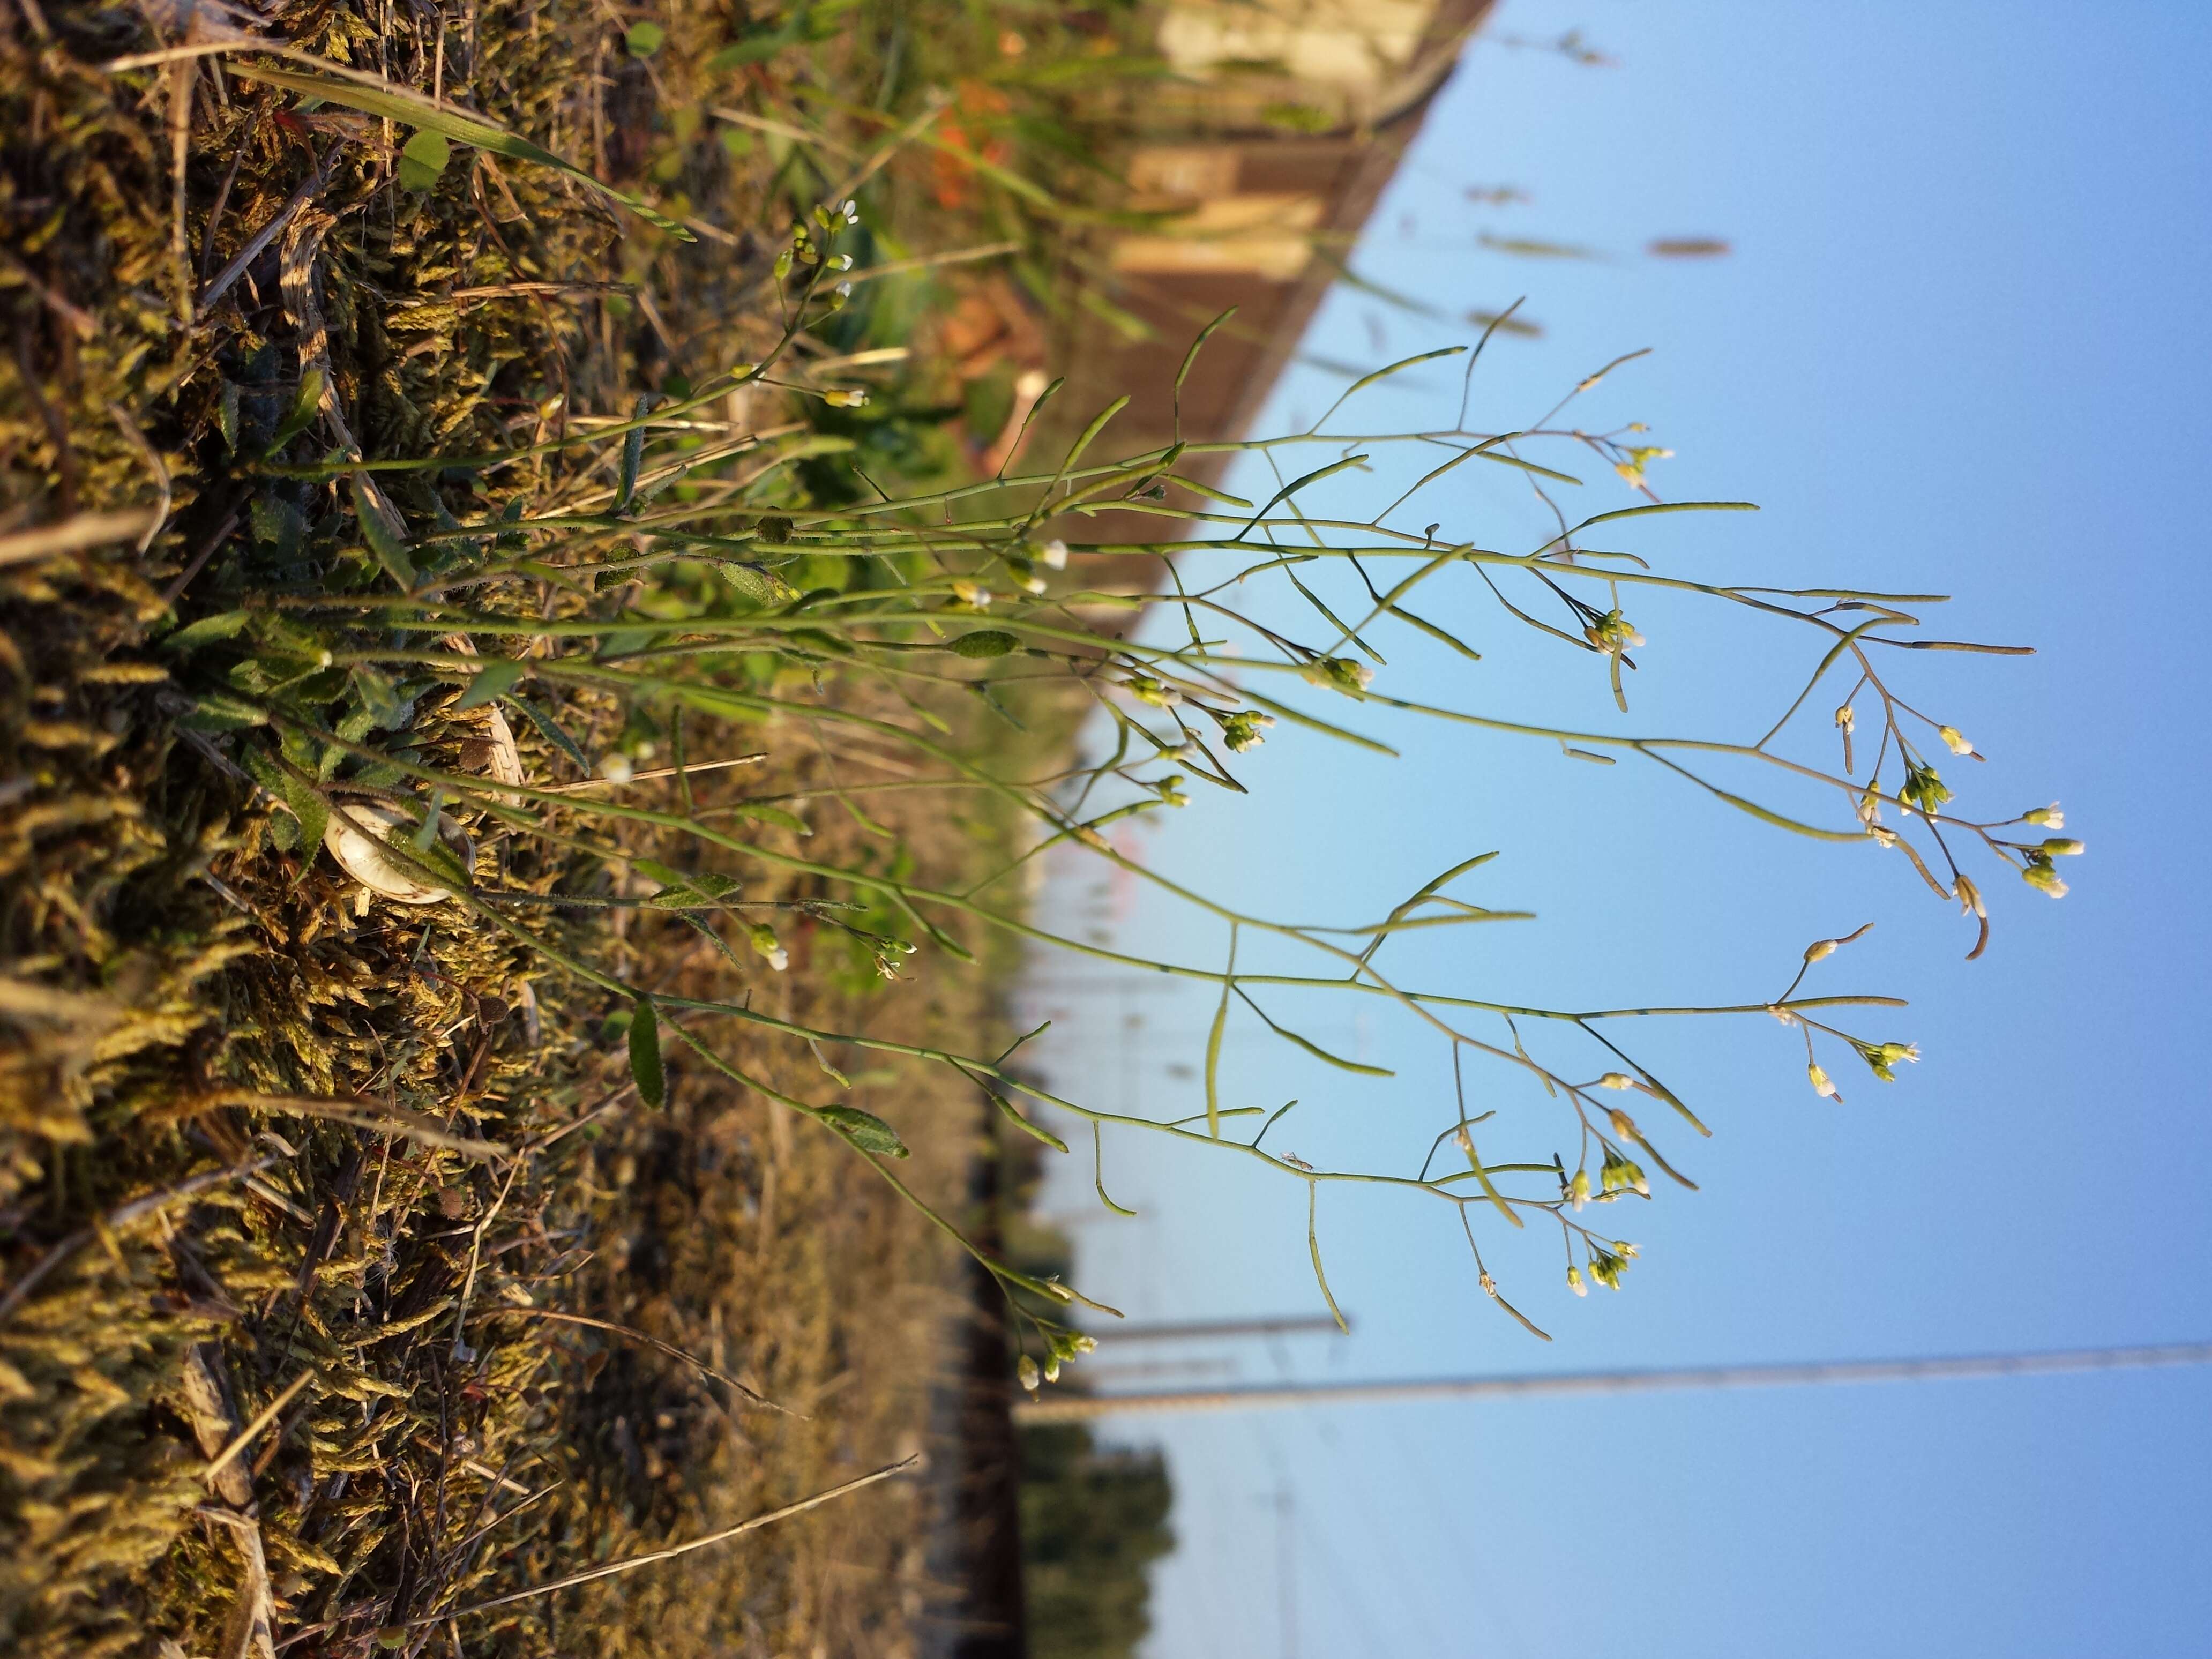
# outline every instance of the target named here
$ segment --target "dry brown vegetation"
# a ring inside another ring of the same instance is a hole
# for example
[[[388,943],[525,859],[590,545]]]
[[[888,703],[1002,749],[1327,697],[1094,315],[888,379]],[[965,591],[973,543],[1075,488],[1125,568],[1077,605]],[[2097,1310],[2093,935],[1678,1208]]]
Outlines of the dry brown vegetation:
[[[0,1646],[22,1655],[283,1650],[902,1652],[926,1604],[920,1485],[890,1482],[771,1532],[580,1589],[444,1623],[433,1615],[730,1525],[919,1450],[952,1291],[945,1243],[838,1138],[670,1048],[666,1106],[637,1099],[612,997],[453,907],[375,901],[310,844],[229,734],[183,731],[173,628],[317,570],[339,494],[240,472],[319,368],[328,376],[317,432],[373,455],[476,454],[589,433],[592,417],[769,349],[783,332],[784,285],[769,267],[793,217],[867,176],[883,262],[924,266],[884,286],[873,337],[903,338],[935,291],[928,256],[1015,230],[957,155],[914,150],[905,124],[967,56],[990,55],[989,19],[897,4],[790,10],[553,3],[445,10],[300,0],[263,19],[216,7],[11,6],[0,27],[0,537],[126,512],[126,531],[56,553],[10,543],[0,634]],[[705,924],[632,907],[660,885],[554,812],[533,837],[454,808],[501,885],[568,901],[517,911],[518,927],[617,975],[728,996],[737,957],[754,1004],[786,1019],[910,1040],[947,1029],[994,1040],[988,971],[883,987],[818,878],[744,872],[750,915],[778,915],[790,970],[774,971],[726,914]],[[955,885],[1006,827],[901,792],[897,757],[796,722],[692,720],[690,758],[766,757],[689,781],[696,808],[775,799],[745,820],[765,842],[837,865],[904,860],[921,879]],[[182,58],[118,74],[104,64],[245,27],[468,106],[671,209],[696,240],[656,230],[560,173],[462,149],[428,190],[399,179],[405,128],[246,78],[236,57]],[[842,473],[788,486],[826,412],[805,392],[733,394],[698,430],[696,487],[781,501],[859,487]],[[918,1193],[957,1204],[979,1120],[972,1089],[823,1050],[906,1133]],[[478,515],[508,500],[586,507],[610,494],[620,445],[550,451],[518,471],[434,472],[401,499],[411,514]],[[491,734],[443,687],[417,704],[416,756],[480,774]],[[769,1087],[804,1092],[822,1076],[806,1049],[716,1033],[720,1054]],[[613,702],[579,693],[550,708],[592,754],[642,746]],[[961,464],[933,423],[886,422],[878,465],[930,471]],[[562,753],[517,720],[529,781],[576,780]],[[798,333],[791,375],[872,343]],[[884,116],[800,94],[865,82]],[[943,399],[948,369],[915,363],[915,399]],[[678,784],[623,785],[625,801],[670,805]]]

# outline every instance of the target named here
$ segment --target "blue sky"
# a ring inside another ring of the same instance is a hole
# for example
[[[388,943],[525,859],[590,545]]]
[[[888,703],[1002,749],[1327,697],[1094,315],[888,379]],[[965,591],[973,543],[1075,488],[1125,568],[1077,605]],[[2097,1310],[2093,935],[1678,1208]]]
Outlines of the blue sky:
[[[1771,997],[1808,941],[1875,921],[1872,935],[1820,968],[1826,988],[1893,992],[1914,1006],[1865,1024],[1926,1052],[1893,1088],[1828,1055],[1844,1104],[1810,1093],[1797,1037],[1761,1017],[1633,1034],[1716,1132],[1684,1152],[1703,1189],[1604,1213],[1645,1249],[1620,1296],[1567,1297],[1557,1242],[1481,1234],[1493,1271],[1556,1340],[1534,1343],[1488,1306],[1443,1205],[1328,1192],[1321,1215],[1330,1278],[1356,1335],[1188,1354],[1254,1381],[1949,1352],[2201,1338],[2212,1332],[2199,1258],[2212,1218],[2203,1000],[2209,913],[2202,871],[2208,537],[2199,514],[2212,246],[2212,10],[2197,6],[1632,4],[1624,0],[1507,0],[1496,29],[1534,39],[1582,27],[1615,67],[1479,46],[1445,92],[1352,264],[1447,312],[1527,299],[1543,337],[1495,343],[1477,376],[1473,422],[1516,426],[1620,351],[1654,348],[1577,406],[1586,424],[1651,423],[1662,495],[1758,501],[1759,514],[1646,520],[1613,542],[1701,576],[1952,592],[1941,632],[2037,645],[2025,660],[1915,655],[1894,676],[1991,758],[1955,769],[1990,817],[2057,798],[2090,848],[2056,904],[1991,867],[1995,939],[1986,957],[1893,855],[1784,838],[1649,769],[1582,766],[1547,745],[1403,720],[1353,718],[1404,751],[1383,762],[1279,729],[1243,769],[1249,800],[1206,793],[1139,842],[1149,865],[1257,908],[1357,921],[1473,851],[1503,854],[1457,891],[1541,920],[1392,945],[1407,979],[1569,1006]],[[1330,1409],[1126,1425],[1170,1451],[1182,1547],[1155,1577],[1158,1659],[1285,1653],[1277,1491],[1290,1493],[1292,1637],[1300,1655],[2194,1654],[2212,1610],[2201,1484],[2212,1462],[2212,1375],[2183,1371],[1933,1385]],[[1099,1216],[1087,1156],[1068,1160],[1045,1200],[1080,1237],[1080,1283],[1146,1319],[1316,1310],[1297,1183],[1127,1134],[1107,1141],[1108,1187],[1140,1220]],[[1486,660],[1395,642],[1378,691],[1609,731],[1758,731],[1811,664],[1809,634],[1654,605],[1625,719],[1587,657],[1537,641],[1467,585],[1438,607]],[[1315,1163],[1396,1156],[1449,1121],[1448,1058],[1405,1025],[1315,1007],[1310,1036],[1400,1069],[1389,1083],[1353,1084],[1234,1027],[1224,1076],[1235,1102],[1306,1101],[1270,1138]],[[1040,963],[1036,1005],[1073,1012],[1040,1054],[1070,1091],[1164,1117],[1197,1109],[1207,997],[1099,989],[1099,968]],[[1190,960],[1219,959],[1218,932],[1065,866],[1048,895],[1058,919]],[[1314,324],[1314,355],[1377,363],[1467,336],[1343,291]],[[1535,540],[1525,492],[1464,467],[1423,521],[1502,547]],[[1365,394],[1345,429],[1437,422],[1458,400],[1449,365]],[[1482,1080],[1512,1151],[1574,1151],[1535,1097],[1498,1072]],[[1263,428],[1310,422],[1340,382],[1302,368],[1280,386]],[[1589,246],[1605,259],[1516,259],[1479,246],[1482,232]],[[1726,260],[1652,260],[1650,238],[1727,236]],[[1619,482],[1584,463],[1586,512],[1632,504]],[[1486,207],[1464,192],[1498,185],[1534,199]]]

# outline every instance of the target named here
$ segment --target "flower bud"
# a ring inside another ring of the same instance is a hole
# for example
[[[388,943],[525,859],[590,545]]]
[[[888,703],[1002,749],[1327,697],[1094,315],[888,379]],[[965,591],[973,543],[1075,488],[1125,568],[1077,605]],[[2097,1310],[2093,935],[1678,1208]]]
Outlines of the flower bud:
[[[1618,1091],[1626,1091],[1635,1087],[1634,1079],[1624,1073],[1618,1072],[1608,1072],[1599,1079],[1599,1086]]]
[[[1930,817],[1952,799],[1952,793],[1932,766],[1917,761],[1907,763],[1906,779],[1898,787],[1898,797],[1905,804]]]
[[[1901,1062],[1917,1062],[1921,1057],[1916,1044],[1889,1042],[1876,1045],[1861,1045],[1860,1051],[1869,1066],[1877,1077],[1887,1082],[1894,1082],[1893,1065]]]
[[[772,927],[764,923],[754,925],[750,931],[750,941],[757,952],[765,959],[775,971],[782,972],[787,969],[789,963],[788,955]]]
[[[2022,814],[2022,821],[2034,826],[2056,830],[2064,828],[2064,817],[2059,803],[2055,802],[2045,807],[2033,809]]]
[[[2040,852],[2046,857],[2081,855],[2086,850],[2085,843],[2079,839],[2061,837],[2047,839],[2041,843]]]
[[[1040,1370],[1036,1362],[1030,1355],[1023,1354],[1018,1364],[1018,1376],[1021,1388],[1033,1394],[1038,1390],[1041,1380]]]
[[[1243,753],[1263,742],[1263,731],[1275,724],[1273,717],[1253,711],[1237,711],[1226,716],[1221,724],[1225,744],[1232,753]]]
[[[1337,690],[1345,695],[1358,697],[1364,696],[1373,679],[1373,669],[1352,659],[1342,657],[1325,657],[1309,663],[1301,671],[1303,677],[1313,684]]]
[[[1571,1291],[1578,1297],[1587,1297],[1587,1289],[1578,1267],[1571,1265],[1567,1271],[1567,1282]]]
[[[1966,875],[1960,874],[1954,879],[1954,895],[1960,903],[1962,914],[1971,914],[1981,919],[1986,919],[1986,908],[1977,885]]]
[[[994,598],[988,589],[971,580],[957,580],[951,584],[953,593],[961,603],[978,610],[988,609]]]
[[[1833,954],[1838,947],[1839,942],[1832,938],[1816,941],[1806,948],[1803,956],[1803,961],[1808,964],[1820,961]]]
[[[1808,1068],[1808,1078],[1816,1093],[1822,1097],[1841,1102],[1841,1097],[1827,1073],[1818,1063],[1810,1063]]]
[[[1846,735],[1855,732],[1856,726],[1855,710],[1851,705],[1846,704],[1838,708],[1834,714],[1834,725]]]
[[[1621,611],[1615,608],[1584,629],[1585,638],[1598,650],[1612,655],[1645,644],[1645,637],[1627,623]]]
[[[1944,725],[1938,729],[1938,736],[1953,754],[1967,755],[1974,752],[1972,744],[1961,734],[1957,728]]]
[[[1570,1182],[1570,1192],[1574,1208],[1580,1210],[1591,1195],[1591,1184],[1587,1170],[1578,1169]]]
[[[2021,872],[2023,879],[2029,884],[2055,899],[2064,896],[2069,890],[2068,885],[2057,874],[2048,857],[2039,853],[2029,854],[2028,862]]]
[[[1065,569],[1067,564],[1069,550],[1063,540],[1056,538],[1047,541],[1039,556],[1039,562],[1053,570]]]

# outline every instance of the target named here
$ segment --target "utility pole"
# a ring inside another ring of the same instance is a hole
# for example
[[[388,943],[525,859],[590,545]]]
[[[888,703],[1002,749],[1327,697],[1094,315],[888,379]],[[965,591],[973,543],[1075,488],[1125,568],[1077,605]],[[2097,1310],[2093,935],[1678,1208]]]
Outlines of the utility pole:
[[[1678,1389],[1947,1380],[2212,1364],[2212,1341],[2164,1345],[1961,1356],[1386,1381],[1244,1386],[1099,1395],[1059,1393],[1016,1402],[1013,1412],[1018,1423],[1064,1422],[1121,1415],[1268,1409],[1353,1401],[1395,1401],[1516,1396],[1611,1394]]]

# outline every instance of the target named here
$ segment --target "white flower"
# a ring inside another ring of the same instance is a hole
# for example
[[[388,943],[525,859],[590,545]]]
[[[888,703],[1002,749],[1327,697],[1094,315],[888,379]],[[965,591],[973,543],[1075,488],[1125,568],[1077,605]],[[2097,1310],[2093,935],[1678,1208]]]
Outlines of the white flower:
[[[1046,543],[1039,556],[1039,561],[1048,568],[1057,570],[1066,568],[1069,550],[1063,540],[1054,538]]]

